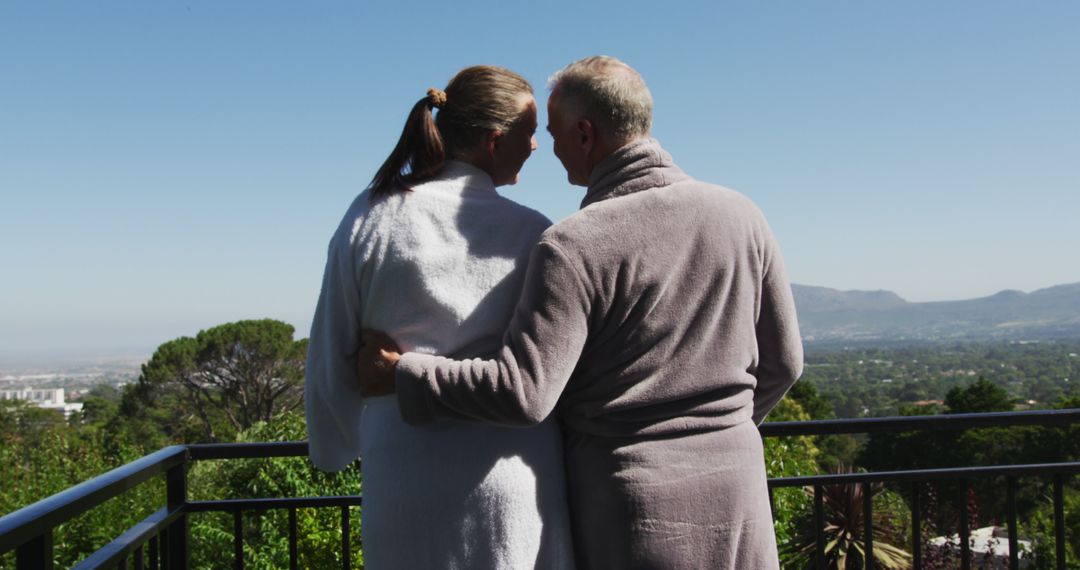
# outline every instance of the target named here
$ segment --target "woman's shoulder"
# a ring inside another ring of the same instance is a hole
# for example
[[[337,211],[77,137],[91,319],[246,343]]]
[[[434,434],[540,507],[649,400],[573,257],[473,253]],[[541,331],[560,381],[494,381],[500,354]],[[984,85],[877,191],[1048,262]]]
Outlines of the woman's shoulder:
[[[502,196],[497,196],[493,201],[497,203],[487,211],[483,213],[485,220],[476,220],[475,225],[479,227],[487,227],[498,239],[516,243],[527,254],[540,238],[542,234],[552,226],[551,220],[541,212]]]
[[[355,225],[357,221],[361,221],[368,217],[370,213],[372,204],[371,195],[371,190],[369,187],[355,197],[346,210],[338,226],[335,236],[348,232]]]
[[[330,247],[344,250],[349,249],[362,240],[364,235],[369,234],[380,224],[379,220],[386,217],[388,208],[393,209],[392,203],[396,201],[394,195],[378,197],[374,197],[371,189],[367,188],[354,198],[342,217],[331,239]]]
[[[513,217],[516,222],[523,223],[539,227],[541,232],[552,225],[552,221],[544,214],[534,209],[524,205],[504,196],[498,195],[500,207],[505,210],[506,214]]]

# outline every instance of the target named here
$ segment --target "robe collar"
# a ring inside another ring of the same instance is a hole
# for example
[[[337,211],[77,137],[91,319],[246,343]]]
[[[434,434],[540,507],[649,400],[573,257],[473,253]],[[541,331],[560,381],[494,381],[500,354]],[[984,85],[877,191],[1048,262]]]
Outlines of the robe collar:
[[[442,183],[435,186],[443,191],[458,193],[476,192],[496,194],[496,188],[489,174],[480,168],[466,162],[451,159],[445,161],[443,166],[429,182],[437,181]]]
[[[690,178],[674,162],[670,154],[665,151],[654,138],[638,140],[621,147],[598,163],[591,174],[586,194],[581,204],[582,208],[597,202],[630,194],[647,189],[664,187]]]

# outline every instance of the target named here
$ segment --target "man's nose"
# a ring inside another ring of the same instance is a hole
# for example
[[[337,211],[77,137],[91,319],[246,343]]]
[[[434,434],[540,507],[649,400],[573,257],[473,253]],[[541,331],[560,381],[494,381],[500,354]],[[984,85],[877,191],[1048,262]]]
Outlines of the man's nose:
[[[538,146],[537,140],[535,136],[531,137],[530,145],[531,151],[533,151],[537,150]]]

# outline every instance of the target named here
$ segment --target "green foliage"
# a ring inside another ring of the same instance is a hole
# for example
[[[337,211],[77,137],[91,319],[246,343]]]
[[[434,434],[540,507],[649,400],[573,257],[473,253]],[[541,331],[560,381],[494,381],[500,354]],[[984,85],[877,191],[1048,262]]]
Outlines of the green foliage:
[[[211,440],[224,436],[231,440],[244,428],[246,441],[306,440],[302,419],[296,413],[279,425],[277,417],[300,406],[306,340],[294,341],[292,326],[272,320],[229,323],[163,344],[145,366],[138,384],[126,386],[122,393],[109,386],[95,386],[85,398],[83,412],[65,422],[62,414],[19,401],[0,401],[0,515],[19,509],[170,444]],[[272,460],[263,468],[252,467],[251,461],[238,461],[226,482],[200,478],[206,467],[197,464],[189,481],[189,490],[212,489],[226,496],[295,496],[354,493],[359,489],[359,472],[355,469],[333,477],[316,472],[302,458]],[[70,567],[164,505],[164,483],[159,476],[56,528],[54,535],[57,565]],[[337,532],[340,541],[340,513],[332,508],[324,512],[299,511],[301,529],[319,529],[301,536],[302,567],[323,567],[338,554],[328,554],[328,537]],[[284,515],[253,516],[244,531],[254,530],[254,543],[277,541],[267,552],[277,557],[261,567],[282,567],[280,552],[285,551],[284,566],[288,564],[286,538],[265,538],[260,518],[280,520]],[[12,566],[12,556],[0,557],[0,570]],[[215,552],[219,563],[222,552],[231,552],[231,520],[228,546]],[[354,539],[355,560],[359,560],[359,538]],[[262,488],[262,494],[245,493]],[[212,562],[205,567],[222,567]]]
[[[260,422],[268,422],[279,414],[298,408],[302,402],[303,370],[307,346],[307,340],[293,341],[293,326],[279,321],[264,319],[223,324],[200,332],[194,338],[182,337],[162,344],[144,366],[137,384],[125,391],[120,411],[127,419],[159,426],[167,437],[175,441],[194,442],[230,441],[240,432]]]
[[[912,469],[929,469],[966,466],[1049,463],[1080,460],[1080,426],[1050,427],[1021,427],[973,429],[964,431],[898,432],[872,434],[858,457],[858,464],[872,471]],[[984,379],[980,379],[966,386],[953,388],[945,398],[950,412],[963,413],[1004,411],[1012,408],[1011,399],[1003,389]],[[1001,481],[982,478],[970,482],[974,502],[969,508],[974,526],[986,526],[1000,520],[1007,507]],[[946,501],[936,507],[927,517],[931,524],[945,529],[958,516],[955,501]],[[1038,489],[1022,480],[1017,499],[1021,513],[1029,511],[1037,501]],[[942,481],[939,489],[943,496],[952,496],[961,491],[956,482]],[[1061,401],[1058,406],[1072,406],[1079,402]]]
[[[860,456],[860,464],[872,470],[909,469],[1028,463],[1045,463],[1080,460],[1080,426],[1018,427],[951,431],[873,434]],[[1017,493],[1017,507],[1022,521],[1030,519],[1024,526],[1035,544],[1036,567],[1052,567],[1053,557],[1052,507],[1046,497],[1045,483],[1033,478],[1021,478]],[[945,398],[949,411],[958,413],[1012,410],[1012,400],[1002,388],[983,378],[966,386],[953,388]],[[969,482],[967,507],[970,527],[976,528],[998,523],[1006,511],[1004,481],[997,479],[977,479]],[[955,498],[962,490],[955,481],[939,481],[933,485],[932,494],[949,500],[934,501],[924,514],[928,533],[924,538],[955,533],[954,529],[958,514]],[[1074,494],[1066,506],[1070,560],[1076,560],[1077,542],[1080,537],[1080,505]],[[927,567],[948,567],[955,562],[947,552],[928,553]],[[1054,408],[1080,408],[1079,399],[1071,398],[1056,403]]]
[[[863,508],[864,493],[871,492],[874,505],[873,515],[873,559],[875,568],[898,570],[911,568],[911,555],[897,544],[903,544],[903,529],[895,527],[897,520],[910,520],[910,515],[904,509],[903,503],[879,485],[852,484],[848,485],[826,485],[822,487],[825,544],[824,555],[826,569],[853,570],[866,568],[866,541],[864,529],[865,512]],[[806,512],[800,520],[797,532],[791,541],[780,547],[784,568],[815,568],[816,535],[817,530],[812,512]],[[814,489],[809,487],[804,490],[808,500],[812,500]]]
[[[836,435],[815,436],[815,442],[820,451],[818,462],[820,472],[828,472],[842,465],[854,464],[862,444],[857,437],[849,434],[838,434]]]
[[[764,439],[764,450],[767,474],[769,478],[809,475],[817,473],[817,457],[819,453],[813,442],[813,438],[804,436],[794,437],[772,437]],[[774,523],[778,544],[782,545],[791,541],[798,520],[809,509],[809,503],[804,494],[798,488],[779,488],[772,491],[772,500]],[[810,417],[795,399],[786,397],[780,401],[765,421],[806,421]]]
[[[130,441],[109,441],[108,431],[93,425],[69,425],[35,407],[19,401],[1,401],[0,410],[0,468],[0,514],[7,513],[78,484],[115,467],[134,460],[155,449],[144,449]],[[292,497],[356,494],[362,489],[358,462],[340,473],[330,474],[315,469],[305,457],[197,462],[187,474],[191,500],[235,498]],[[164,484],[160,476],[135,488],[56,529],[55,548],[59,567],[70,567],[164,505]],[[340,509],[298,509],[298,550],[301,568],[341,567],[341,530]],[[276,510],[244,514],[245,562],[248,568],[279,568],[288,566],[287,510]],[[192,514],[189,527],[192,568],[221,568],[222,558],[232,552],[232,519],[230,514]],[[245,442],[306,440],[303,414],[292,411],[241,433],[236,440]],[[351,560],[362,564],[359,509],[351,508]],[[0,558],[0,569],[13,568],[14,561],[9,556]],[[20,432],[12,427],[19,425],[33,427]],[[47,422],[30,420],[41,417],[49,418]]]
[[[1013,428],[994,428],[959,431],[873,433],[859,456],[859,464],[874,470],[928,468],[1004,464],[1043,460],[1060,457],[1059,439],[1051,436],[1056,432],[1038,428],[1017,427]],[[967,386],[953,388],[945,398],[950,413],[966,413],[1004,411],[1012,409],[1011,399],[1003,389],[981,378]],[[921,415],[927,413],[923,407],[904,409],[912,415]]]
[[[209,460],[196,463],[188,474],[192,500],[239,498],[298,497],[358,494],[362,487],[358,461],[339,473],[329,474],[316,469],[305,456],[292,458]],[[297,513],[299,566],[305,568],[322,568],[341,567],[341,515],[339,509],[300,509]],[[289,566],[287,509],[245,513],[243,523],[245,568],[279,568]],[[202,514],[192,517],[190,524],[192,568],[221,568],[223,553],[232,553],[232,516],[217,514]],[[302,413],[288,411],[269,423],[260,423],[238,435],[237,442],[296,441],[306,439],[305,421]],[[351,510],[352,532],[350,539],[352,560],[362,563],[358,508]]]
[[[965,387],[956,387],[950,390],[946,396],[944,402],[950,413],[979,413],[1012,411],[1014,406],[1008,392],[980,376],[975,383]]]
[[[817,460],[820,470],[827,471],[836,466],[844,464],[850,464],[854,461],[859,445],[856,439],[849,434],[838,435],[816,436],[812,438],[813,445],[818,449]],[[800,380],[792,388],[784,398],[795,401],[806,412],[805,417],[799,416],[805,420],[819,420],[832,419],[836,417],[835,411],[827,399],[821,395],[814,383],[809,380]]]
[[[837,417],[829,401],[822,396],[813,382],[809,380],[803,380],[796,383],[784,398],[795,400],[805,412],[809,419],[815,420],[831,419]]]
[[[58,413],[15,402],[0,402],[0,514],[14,510],[170,444],[204,441],[281,441],[306,439],[298,403],[306,341],[294,341],[289,325],[267,320],[230,323],[163,344],[144,367],[139,382],[118,391],[107,386],[96,387],[85,397],[83,412],[66,423]],[[769,422],[903,413],[907,415],[1012,409],[1013,405],[1045,407],[1057,397],[1056,407],[1080,409],[1080,341],[849,349],[809,354],[806,374],[768,418]],[[765,452],[769,477],[813,474],[855,460],[871,470],[1080,460],[1080,425],[912,434],[875,434],[860,454],[859,440],[850,436],[766,438]],[[333,476],[314,469],[305,458],[197,462],[188,474],[191,499],[357,494],[362,486],[357,465]],[[163,482],[155,478],[56,530],[57,565],[70,566],[163,504]],[[250,569],[287,567],[287,511],[245,512],[243,522],[245,562]],[[339,509],[298,510],[300,567],[340,567],[341,526]],[[190,521],[193,568],[218,568],[231,565],[233,517],[227,514],[194,514]],[[1052,509],[1046,496],[1046,481],[1022,477],[1019,492],[1023,537],[1037,540],[1033,555],[1039,564],[1053,560]],[[777,489],[773,495],[778,543],[788,555],[795,551],[813,502],[802,489]],[[881,544],[906,545],[910,532],[907,504],[899,494],[875,489],[875,533],[882,532]],[[974,525],[994,522],[1004,514],[1002,481],[974,481],[968,508]],[[955,525],[955,500],[924,504],[924,525],[932,532]],[[1077,490],[1068,489],[1067,506],[1070,564],[1075,564],[1080,526]],[[361,561],[359,508],[351,511],[353,561]],[[857,565],[859,541],[851,537],[836,544]],[[960,491],[941,481],[933,492],[950,498]],[[13,565],[11,555],[0,558],[0,570]]]
[[[146,451],[128,442],[106,444],[106,433],[94,426],[67,425],[60,413],[17,401],[0,401],[0,500],[0,516],[31,504],[140,457]],[[146,483],[56,528],[54,535],[56,562],[60,567],[70,567],[91,552],[101,547],[128,528],[154,511],[164,502],[163,482],[159,479]],[[12,562],[0,560],[0,568],[11,567]]]
[[[979,376],[1005,390],[1011,399],[1025,407],[1046,407],[1063,397],[1080,397],[1080,338],[1040,342],[926,343],[918,345],[832,348],[808,346],[806,366],[801,383],[811,382],[840,418],[897,415],[901,406],[933,407],[943,400],[951,389],[969,384]]]
[[[1028,553],[1035,570],[1048,570],[1056,568],[1056,550],[1054,524],[1054,514],[1052,492],[1047,488],[1040,498],[1038,505],[1032,513],[1028,522],[1025,526],[1033,542],[1032,552]],[[1066,568],[1080,568],[1080,491],[1072,486],[1066,486],[1064,496],[1064,506],[1066,538]]]

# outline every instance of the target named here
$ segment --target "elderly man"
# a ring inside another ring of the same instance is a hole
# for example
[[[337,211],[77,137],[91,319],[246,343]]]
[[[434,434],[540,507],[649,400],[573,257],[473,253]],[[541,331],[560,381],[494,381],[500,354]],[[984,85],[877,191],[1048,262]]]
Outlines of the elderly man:
[[[802,350],[792,296],[779,248],[761,212],[741,193],[690,179],[650,135],[652,98],[638,72],[612,57],[590,57],[567,66],[552,77],[548,129],[571,184],[588,186],[580,211],[547,230],[531,254],[526,284],[500,350],[489,359],[461,361],[410,352],[400,356],[374,335],[357,358],[362,388],[369,396],[397,392],[402,416],[411,423],[449,416],[512,425],[535,425],[557,409],[564,431],[567,476],[577,562],[580,568],[774,568],[778,566],[760,438],[756,426],[802,373]]]

